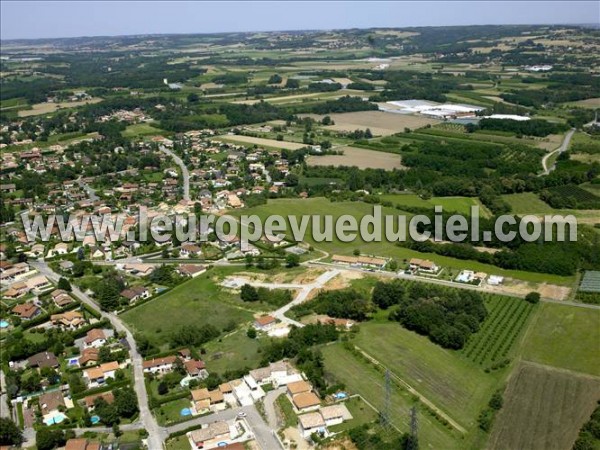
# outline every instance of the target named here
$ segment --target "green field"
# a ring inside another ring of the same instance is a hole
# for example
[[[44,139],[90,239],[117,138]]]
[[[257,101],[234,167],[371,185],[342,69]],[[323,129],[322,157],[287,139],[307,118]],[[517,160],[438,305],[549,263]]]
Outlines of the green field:
[[[373,422],[377,420],[378,416],[377,412],[367,405],[361,397],[353,397],[343,403],[348,409],[354,419],[347,422],[329,427],[330,432],[338,432],[350,429],[364,424]]]
[[[540,309],[527,333],[522,355],[523,359],[538,363],[590,374],[600,376],[600,314],[600,310],[547,303],[543,303]]]
[[[344,383],[349,394],[359,394],[381,412],[384,405],[384,375],[357,357],[347,350],[340,343],[322,347],[325,363],[326,377]],[[419,418],[419,441],[422,448],[430,448],[450,450],[464,448],[457,439],[457,434],[445,428],[435,419],[420,409]],[[415,400],[406,390],[401,390],[394,385],[391,393],[390,412],[390,420],[393,425],[404,432],[409,431],[409,410],[415,404]]]
[[[123,137],[130,138],[143,136],[156,135],[164,135],[165,131],[158,128],[154,127],[150,124],[146,123],[140,123],[138,124],[130,125],[121,133]]]
[[[121,315],[122,319],[129,325],[134,332],[145,335],[152,343],[164,349],[171,333],[187,325],[200,326],[210,324],[222,329],[231,323],[239,324],[245,322],[249,322],[253,316],[253,311],[243,304],[239,297],[221,288],[213,277],[222,276],[233,273],[234,269],[220,269],[211,271],[176,287],[164,295],[132,309]]]
[[[491,265],[469,260],[462,260],[430,253],[426,254],[394,245],[386,241],[384,232],[382,235],[382,242],[365,242],[358,238],[352,243],[341,242],[335,236],[331,242],[317,242],[312,236],[312,219],[306,230],[305,241],[317,248],[333,254],[351,255],[354,249],[359,248],[362,254],[368,254],[393,258],[400,262],[412,258],[425,258],[433,261],[440,266],[456,270],[467,269],[533,282],[571,285],[575,279],[571,276],[562,276],[513,270],[507,270]],[[306,199],[282,199],[270,200],[266,205],[262,205],[252,208],[235,210],[230,213],[236,216],[257,214],[262,220],[271,215],[281,215],[285,217],[290,231],[288,216],[300,217],[304,215],[332,215],[334,223],[338,217],[346,214],[351,215],[360,220],[363,216],[373,214],[373,206],[362,202],[330,202],[327,198],[317,197]],[[393,208],[383,208],[382,215],[407,215],[407,226],[412,214],[403,212]]]
[[[372,321],[360,325],[360,332],[353,343],[379,361],[394,373],[405,381],[464,427],[468,429],[474,427],[478,414],[496,388],[502,374],[498,373],[486,374],[482,369],[463,358],[459,353],[445,349],[431,342],[428,338],[407,330],[397,323]]]
[[[591,219],[596,222],[600,216],[600,210],[580,210],[554,209],[539,198],[536,193],[529,193],[510,194],[501,196],[511,207],[511,212],[517,215],[524,215],[529,214],[538,215],[555,214],[566,215],[571,214],[580,219]],[[582,187],[589,189],[589,185]]]
[[[168,402],[163,404],[154,410],[154,414],[156,417],[159,424],[164,426],[174,422],[178,422],[186,418],[180,414],[180,413],[183,408],[190,408],[191,404],[190,400],[188,397]]]
[[[479,206],[481,217],[488,217],[490,214],[486,207],[482,205],[478,198],[468,197],[433,197],[427,200],[421,198],[415,194],[385,194],[379,196],[382,201],[389,201],[394,205],[428,208],[432,209],[436,206],[442,206],[443,211],[460,213],[458,214],[470,215],[470,210],[471,206]]]
[[[206,353],[203,357],[211,373],[222,373],[228,370],[239,370],[247,368],[251,369],[258,367],[261,357],[259,350],[261,341],[258,339],[251,339],[246,336],[246,330],[242,329],[227,335],[220,340],[207,343],[204,347]]]

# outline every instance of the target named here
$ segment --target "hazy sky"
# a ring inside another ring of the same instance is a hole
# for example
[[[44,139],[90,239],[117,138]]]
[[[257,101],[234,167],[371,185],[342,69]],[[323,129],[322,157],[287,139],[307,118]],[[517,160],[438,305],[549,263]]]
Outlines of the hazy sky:
[[[600,19],[600,1],[473,1],[451,2],[447,1],[385,2],[295,2],[290,1],[270,2],[246,2],[106,1],[19,1],[1,0],[0,5],[0,35],[1,39],[168,33],[199,33],[240,31],[351,28],[484,24],[563,24],[598,23]]]

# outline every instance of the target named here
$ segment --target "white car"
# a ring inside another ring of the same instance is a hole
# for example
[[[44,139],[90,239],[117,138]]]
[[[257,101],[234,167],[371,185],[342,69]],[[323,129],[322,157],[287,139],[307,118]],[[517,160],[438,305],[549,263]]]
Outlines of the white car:
[[[239,413],[238,411],[237,417],[239,418],[243,418],[247,416],[246,412],[240,411]]]

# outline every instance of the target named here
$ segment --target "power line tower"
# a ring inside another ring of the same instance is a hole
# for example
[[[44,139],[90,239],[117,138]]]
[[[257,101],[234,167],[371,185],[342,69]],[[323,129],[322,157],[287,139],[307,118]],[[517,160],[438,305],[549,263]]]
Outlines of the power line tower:
[[[417,410],[416,406],[413,406],[410,411],[411,438],[409,445],[409,450],[418,450],[418,423]]]
[[[390,418],[391,398],[391,378],[389,369],[386,369],[385,375],[384,392],[384,405],[383,409],[381,413],[381,423],[385,428],[389,428],[391,424]]]

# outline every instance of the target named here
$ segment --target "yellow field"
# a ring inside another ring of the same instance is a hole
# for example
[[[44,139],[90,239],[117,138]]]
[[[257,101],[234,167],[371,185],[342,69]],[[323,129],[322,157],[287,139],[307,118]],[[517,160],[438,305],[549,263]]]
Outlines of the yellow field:
[[[262,146],[285,149],[290,150],[296,150],[307,146],[304,144],[292,142],[278,141],[273,139],[259,138],[250,136],[236,135],[226,136],[219,136],[214,139],[219,140],[241,144],[246,144]]]
[[[325,127],[326,129],[350,132],[359,129],[364,130],[368,127],[375,136],[388,136],[399,132],[403,132],[405,128],[415,129],[430,124],[436,124],[440,122],[437,120],[415,115],[389,113],[381,111],[360,111],[362,112],[338,113],[328,115],[336,124]],[[306,116],[321,120],[323,116],[310,114]]]
[[[48,103],[41,103],[32,105],[32,109],[28,110],[22,110],[18,112],[18,117],[26,117],[51,113],[55,112],[59,109],[76,107],[88,104],[98,103],[103,100],[99,98],[93,98],[93,99],[77,102]]]
[[[313,156],[308,157],[306,164],[316,166],[355,166],[361,169],[369,168],[390,170],[394,168],[402,168],[400,155],[344,146],[341,147],[336,147],[335,150],[344,151],[344,155],[335,155]]]

